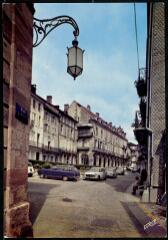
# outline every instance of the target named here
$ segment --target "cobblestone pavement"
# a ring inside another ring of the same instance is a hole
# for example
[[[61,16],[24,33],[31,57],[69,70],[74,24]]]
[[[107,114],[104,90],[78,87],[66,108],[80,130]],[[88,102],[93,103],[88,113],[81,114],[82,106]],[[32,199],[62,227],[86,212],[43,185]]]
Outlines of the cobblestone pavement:
[[[81,179],[77,182],[46,179],[41,179],[37,176],[29,178],[29,183],[28,194],[31,205],[30,214],[30,218],[33,224],[34,233],[34,237],[57,237],[72,237],[76,238],[83,237],[92,238],[104,237],[108,238],[123,237],[164,237],[166,233],[165,229],[158,224],[158,222],[144,230],[144,225],[153,220],[151,216],[144,210],[147,208],[142,208],[138,197],[131,195],[131,185],[135,177],[134,174],[129,173],[124,176],[118,176],[117,179],[108,179],[105,181],[85,181]]]

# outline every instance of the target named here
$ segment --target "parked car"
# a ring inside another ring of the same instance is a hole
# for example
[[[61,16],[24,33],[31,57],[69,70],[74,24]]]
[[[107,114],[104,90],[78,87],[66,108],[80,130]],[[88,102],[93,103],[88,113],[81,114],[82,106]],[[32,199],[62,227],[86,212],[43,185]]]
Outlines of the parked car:
[[[116,168],[117,167],[107,167],[106,170],[106,175],[107,177],[116,178],[117,177]]]
[[[116,173],[119,175],[124,175],[124,167],[122,166],[118,166],[116,170]]]
[[[34,173],[34,169],[32,163],[30,162],[28,162],[28,177],[32,177]]]
[[[89,171],[85,172],[84,177],[84,179],[87,179],[85,180],[90,179],[101,180],[105,180],[106,178],[106,173],[105,168],[101,167],[92,167]]]
[[[127,166],[126,169],[127,171],[131,171],[131,167],[129,166]]]
[[[73,166],[55,166],[49,169],[47,169],[43,168],[38,170],[38,173],[40,177],[45,178],[59,179],[63,179],[64,181],[71,180],[75,180],[77,181],[80,177],[80,173],[78,169]]]
[[[137,166],[131,166],[131,170],[134,174],[134,172],[138,172],[138,170]]]

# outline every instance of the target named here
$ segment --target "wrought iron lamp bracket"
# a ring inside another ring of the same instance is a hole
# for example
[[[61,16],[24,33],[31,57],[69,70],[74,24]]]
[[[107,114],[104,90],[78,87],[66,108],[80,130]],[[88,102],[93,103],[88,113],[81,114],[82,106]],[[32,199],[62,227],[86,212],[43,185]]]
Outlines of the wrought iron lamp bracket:
[[[35,31],[36,35],[35,36],[35,42],[33,43],[33,47],[35,47],[39,45],[46,37],[51,31],[62,24],[66,23],[71,25],[75,29],[73,32],[76,40],[79,34],[79,30],[78,26],[76,22],[73,18],[72,18],[68,16],[64,15],[62,16],[58,16],[54,18],[50,19],[43,19],[41,20],[36,18],[32,18],[34,19],[33,27]]]

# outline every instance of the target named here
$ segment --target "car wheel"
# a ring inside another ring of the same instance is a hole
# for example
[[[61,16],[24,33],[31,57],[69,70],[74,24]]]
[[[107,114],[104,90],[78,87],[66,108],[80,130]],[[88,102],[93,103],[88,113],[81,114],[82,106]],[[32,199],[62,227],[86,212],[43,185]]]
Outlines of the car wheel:
[[[76,181],[79,181],[80,180],[80,176],[77,176],[76,179]]]
[[[63,181],[67,181],[68,179],[67,175],[66,177],[65,175],[63,178]]]
[[[98,176],[98,180],[100,180],[100,176]]]

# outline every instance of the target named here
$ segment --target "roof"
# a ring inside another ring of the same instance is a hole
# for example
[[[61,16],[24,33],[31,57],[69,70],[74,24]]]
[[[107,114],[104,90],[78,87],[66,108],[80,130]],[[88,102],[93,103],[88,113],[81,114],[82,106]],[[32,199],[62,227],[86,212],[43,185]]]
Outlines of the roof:
[[[56,106],[48,102],[46,101],[48,100],[46,100],[37,94],[32,92],[31,91],[31,95],[40,101],[44,104],[44,109],[45,109],[53,114],[57,115],[57,116],[61,117],[61,115],[63,115],[75,122],[77,123],[77,122],[74,118],[69,115],[67,114],[69,113],[62,111],[64,110],[59,109],[59,106],[56,105]]]
[[[85,110],[90,116],[90,121],[93,121],[104,127],[112,132],[117,135],[127,140],[126,138],[126,134],[121,127],[118,127],[118,128],[114,126],[111,125],[113,124],[110,124],[102,118],[96,114],[91,111],[87,108],[76,101],[74,100],[73,102],[77,104],[77,105]]]

